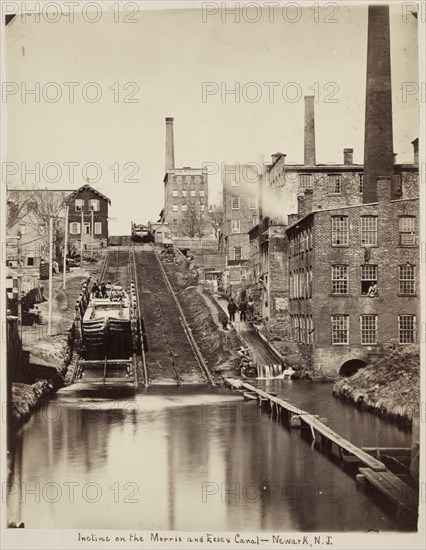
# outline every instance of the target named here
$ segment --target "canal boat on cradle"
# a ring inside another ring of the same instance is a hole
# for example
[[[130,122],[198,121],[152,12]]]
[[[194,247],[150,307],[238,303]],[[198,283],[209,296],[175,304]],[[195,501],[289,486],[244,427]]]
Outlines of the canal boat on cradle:
[[[75,382],[82,384],[88,389],[100,386],[104,388],[110,387],[135,390],[137,385],[136,370],[136,359],[134,339],[137,328],[137,322],[132,310],[134,303],[121,285],[106,285],[106,297],[91,296],[81,323],[82,343]]]
[[[83,318],[82,328],[83,344],[87,349],[93,348],[105,348],[112,343],[116,346],[126,345],[131,338],[130,311],[130,303],[128,295],[121,286],[116,285],[111,287],[107,285],[107,296],[104,298],[92,297],[88,305]]]

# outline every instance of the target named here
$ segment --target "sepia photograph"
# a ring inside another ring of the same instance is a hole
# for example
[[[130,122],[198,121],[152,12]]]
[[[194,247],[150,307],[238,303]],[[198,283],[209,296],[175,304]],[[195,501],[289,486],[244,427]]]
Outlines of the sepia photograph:
[[[155,549],[425,549],[426,539],[424,313],[425,257],[426,2],[278,1],[10,1],[1,3],[1,318],[1,547],[5,549]]]

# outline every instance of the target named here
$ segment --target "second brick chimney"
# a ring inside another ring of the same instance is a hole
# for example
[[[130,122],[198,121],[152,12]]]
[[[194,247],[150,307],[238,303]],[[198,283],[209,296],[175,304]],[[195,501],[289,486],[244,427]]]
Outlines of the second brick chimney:
[[[392,112],[391,73],[390,44],[389,15],[389,5],[369,5],[368,10],[367,78],[365,117],[364,164],[363,203],[372,203],[377,201],[377,176],[384,176],[393,178],[394,170]]]
[[[174,153],[174,142],[173,129],[173,125],[174,117],[168,117],[164,120],[166,120],[166,146],[165,167],[165,171],[173,170],[175,166]]]
[[[305,96],[305,113],[304,136],[304,165],[310,166],[314,166],[316,162],[315,147],[315,129],[314,106],[314,96]]]

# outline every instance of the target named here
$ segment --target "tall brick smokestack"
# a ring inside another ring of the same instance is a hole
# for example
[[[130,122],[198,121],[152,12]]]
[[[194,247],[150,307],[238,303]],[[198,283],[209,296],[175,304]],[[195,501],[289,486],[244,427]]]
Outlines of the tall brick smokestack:
[[[383,5],[374,5],[368,7],[368,30],[366,96],[365,123],[364,158],[363,203],[377,202],[377,177],[382,176],[393,178],[394,169],[392,115],[391,74],[390,47],[389,14],[389,6]]]
[[[166,172],[170,170],[174,169],[175,165],[174,154],[174,144],[173,125],[174,117],[168,117],[164,120],[166,120],[166,149],[165,168]]]
[[[315,131],[314,108],[314,96],[305,96],[305,114],[304,137],[304,164],[310,166],[315,165]]]

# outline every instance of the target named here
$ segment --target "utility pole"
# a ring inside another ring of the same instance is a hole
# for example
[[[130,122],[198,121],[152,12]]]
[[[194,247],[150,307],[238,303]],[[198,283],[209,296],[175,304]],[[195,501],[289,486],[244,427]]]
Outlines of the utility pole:
[[[66,275],[67,259],[68,237],[69,214],[69,206],[68,204],[66,208],[65,223],[64,248],[63,255],[63,287],[65,290],[66,286]]]
[[[80,266],[82,269],[83,261],[83,240],[84,222],[84,213],[82,209],[81,214],[81,232],[80,251]]]
[[[49,232],[49,296],[48,301],[49,299],[48,308],[48,336],[52,336],[52,313],[53,291],[53,217],[50,217]]]
[[[94,210],[92,205],[91,212],[91,258],[93,257],[94,239]]]

